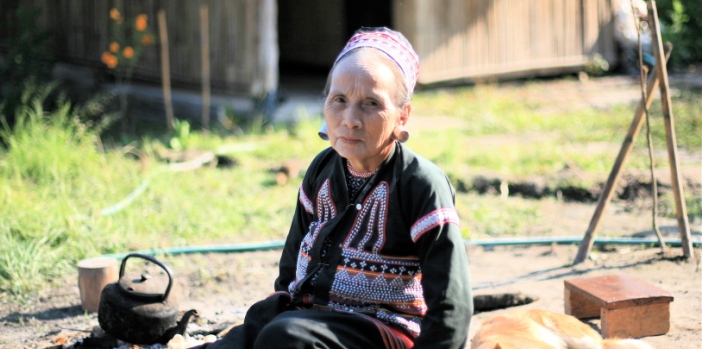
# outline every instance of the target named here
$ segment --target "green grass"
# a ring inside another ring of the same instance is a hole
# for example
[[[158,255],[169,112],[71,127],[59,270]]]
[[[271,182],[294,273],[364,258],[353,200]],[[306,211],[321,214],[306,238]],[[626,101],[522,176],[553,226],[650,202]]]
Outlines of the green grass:
[[[548,99],[540,100],[530,95],[529,91],[536,88],[536,83],[529,83],[523,86],[503,88],[491,85],[481,85],[471,88],[443,90],[418,94],[414,101],[415,116],[438,121],[427,128],[420,130],[422,139],[413,138],[412,146],[450,172],[456,167],[467,166],[509,175],[550,173],[568,166],[595,173],[608,172],[619,150],[633,118],[634,106],[626,104],[615,105],[605,110],[593,108],[578,108],[570,111],[567,105],[557,112],[553,111]],[[673,106],[677,132],[676,137],[678,146],[691,151],[702,152],[702,118],[702,94],[698,91],[683,91],[675,95]],[[662,113],[659,100],[655,99],[650,112],[654,149],[664,150],[666,145]],[[649,165],[644,125],[627,162],[629,168],[647,169]],[[667,162],[658,160],[657,166],[667,166]],[[503,143],[505,136],[510,137],[510,143]]]
[[[48,111],[43,106],[47,93],[27,93],[17,114],[18,124],[12,129],[4,128],[1,135],[8,147],[0,149],[0,291],[20,295],[30,294],[72,275],[77,260],[104,254],[154,248],[271,241],[284,238],[291,220],[301,176],[295,177],[282,185],[277,185],[272,170],[293,157],[305,166],[327,144],[316,137],[319,120],[302,122],[295,126],[259,127],[247,134],[216,132],[206,135],[193,130],[179,135],[179,143],[189,149],[210,150],[235,158],[239,165],[229,168],[203,167],[193,171],[175,172],[156,160],[157,150],[168,145],[169,136],[135,138],[131,135],[129,144],[101,145],[99,131],[78,120],[75,109],[64,103]],[[618,105],[604,109],[587,108],[553,109],[546,100],[532,98],[537,86],[530,83],[522,86],[480,86],[422,92],[415,95],[412,123],[421,122],[407,145],[436,163],[454,178],[467,179],[478,172],[490,172],[512,177],[550,174],[569,166],[606,177],[633,116],[633,105]],[[458,193],[457,203],[465,237],[519,235],[529,226],[538,226],[540,219],[540,201],[482,196],[471,193]],[[694,152],[702,152],[700,116],[702,111],[699,92],[683,91],[674,96],[678,146]],[[648,166],[646,147],[641,135],[626,166],[644,169]],[[128,196],[141,185],[145,189],[131,204],[110,214],[105,211]],[[654,141],[658,150],[665,149],[660,117],[653,117]],[[688,199],[693,217],[702,216],[699,198]],[[145,156],[144,161],[136,161],[132,155],[134,147]],[[660,115],[660,106],[654,104],[651,115]],[[658,159],[658,167],[667,163]]]
[[[507,200],[496,196],[482,196],[472,193],[457,196],[456,206],[463,223],[462,228],[465,237],[476,236],[514,236],[523,234],[527,227],[537,226],[541,218],[538,212],[541,205],[538,201],[528,200],[517,198]]]

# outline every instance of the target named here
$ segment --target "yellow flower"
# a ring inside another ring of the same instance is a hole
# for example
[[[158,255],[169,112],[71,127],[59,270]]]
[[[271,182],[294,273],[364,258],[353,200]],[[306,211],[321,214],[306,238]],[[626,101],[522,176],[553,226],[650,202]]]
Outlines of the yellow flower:
[[[141,39],[141,43],[145,46],[147,46],[153,43],[153,37],[149,34],[145,34]]]
[[[118,61],[117,57],[116,57],[109,52],[104,52],[101,57],[102,62],[107,65],[108,68],[113,69],[117,66],[118,62]]]
[[[115,42],[111,42],[109,46],[109,50],[113,53],[117,53],[118,52],[120,47],[119,43]]]
[[[123,56],[128,59],[131,59],[134,55],[134,49],[130,46],[128,46],[124,48],[123,52]]]
[[[120,12],[116,8],[112,8],[109,13],[110,18],[116,21],[120,22],[121,20],[121,16]]]
[[[146,30],[147,26],[147,15],[145,14],[141,14],[137,16],[136,21],[136,27],[137,31],[142,31]]]

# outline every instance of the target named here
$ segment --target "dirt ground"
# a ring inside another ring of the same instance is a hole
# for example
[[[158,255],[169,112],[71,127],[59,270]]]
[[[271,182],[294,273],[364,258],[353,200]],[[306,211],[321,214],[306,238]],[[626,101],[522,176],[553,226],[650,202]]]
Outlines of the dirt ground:
[[[502,312],[523,308],[538,308],[564,312],[563,279],[603,275],[626,275],[635,277],[668,291],[674,298],[670,310],[670,330],[667,334],[643,338],[657,348],[699,349],[702,342],[702,274],[699,263],[682,261],[679,247],[661,255],[659,249],[624,246],[609,246],[604,249],[594,248],[591,259],[575,266],[571,265],[578,248],[574,245],[536,245],[530,246],[479,247],[474,245],[468,248],[474,294],[520,293],[539,298],[531,304],[474,314],[469,330],[472,337],[482,321]],[[240,323],[247,308],[254,302],[270,294],[277,266],[278,250],[243,253],[188,255],[166,257],[162,260],[174,268],[176,282],[175,291],[181,311],[196,309],[200,315],[187,327],[190,335],[217,333],[228,325]],[[99,328],[96,313],[84,313],[80,308],[80,297],[78,287],[71,284],[49,296],[39,298],[25,305],[4,305],[0,313],[0,347],[13,348],[58,348],[69,347]],[[598,320],[590,320],[593,326],[599,326]],[[702,257],[696,248],[697,261]]]
[[[650,283],[669,292],[674,298],[670,308],[670,331],[663,335],[643,338],[657,348],[700,349],[702,341],[702,273],[699,262],[702,258],[700,246],[695,249],[696,261],[684,261],[679,246],[662,255],[659,249],[622,245],[595,246],[588,261],[572,266],[578,245],[467,246],[471,270],[471,278],[475,294],[520,293],[539,298],[531,304],[475,314],[469,327],[471,336],[484,320],[496,314],[521,308],[538,308],[564,312],[564,280],[578,277],[604,275],[629,275]],[[266,251],[168,256],[160,259],[173,268],[175,284],[173,294],[181,311],[196,309],[200,315],[188,325],[190,335],[216,333],[227,326],[241,322],[248,306],[271,293],[280,250]],[[64,288],[48,290],[42,295],[19,304],[0,293],[0,348],[71,348],[92,333],[100,334],[96,313],[82,312],[77,278],[67,280]],[[538,230],[552,236],[582,236],[594,211],[595,203],[558,202],[554,200],[543,209],[545,225]],[[652,237],[649,212],[625,209],[625,203],[612,203],[602,220],[600,231],[616,232],[618,236]],[[617,91],[616,99],[639,97],[634,80],[619,77],[602,80],[599,88],[591,81],[584,85],[576,81],[571,83],[553,82],[558,90],[563,91],[571,86],[570,102],[595,103],[595,93],[607,96],[607,87]],[[685,176],[694,183],[702,183],[702,154],[692,154],[692,166],[684,170]],[[661,219],[659,223],[667,238],[679,238],[675,219]],[[700,221],[691,222],[694,242],[702,240]],[[591,325],[599,326],[598,320],[592,320]]]

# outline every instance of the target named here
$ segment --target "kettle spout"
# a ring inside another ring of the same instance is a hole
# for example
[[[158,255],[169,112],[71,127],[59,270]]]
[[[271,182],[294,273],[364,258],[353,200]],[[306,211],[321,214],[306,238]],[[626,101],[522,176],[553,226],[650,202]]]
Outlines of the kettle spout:
[[[184,335],[191,317],[195,315],[199,315],[195,309],[188,310],[190,311],[185,312],[183,316],[176,327],[176,333],[174,334],[179,334]]]
[[[184,314],[180,321],[178,321],[176,326],[169,329],[161,338],[160,343],[166,343],[172,339],[176,334],[185,335],[186,329],[191,317],[198,314],[195,309],[191,309],[184,313]]]

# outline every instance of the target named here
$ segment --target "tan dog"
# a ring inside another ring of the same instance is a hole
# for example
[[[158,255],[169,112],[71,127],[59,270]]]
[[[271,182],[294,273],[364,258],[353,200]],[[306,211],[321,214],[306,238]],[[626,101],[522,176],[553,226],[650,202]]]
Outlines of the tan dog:
[[[655,349],[643,341],[633,339],[603,339],[599,333],[573,316],[537,309],[505,313],[484,321],[472,340],[471,349]]]

